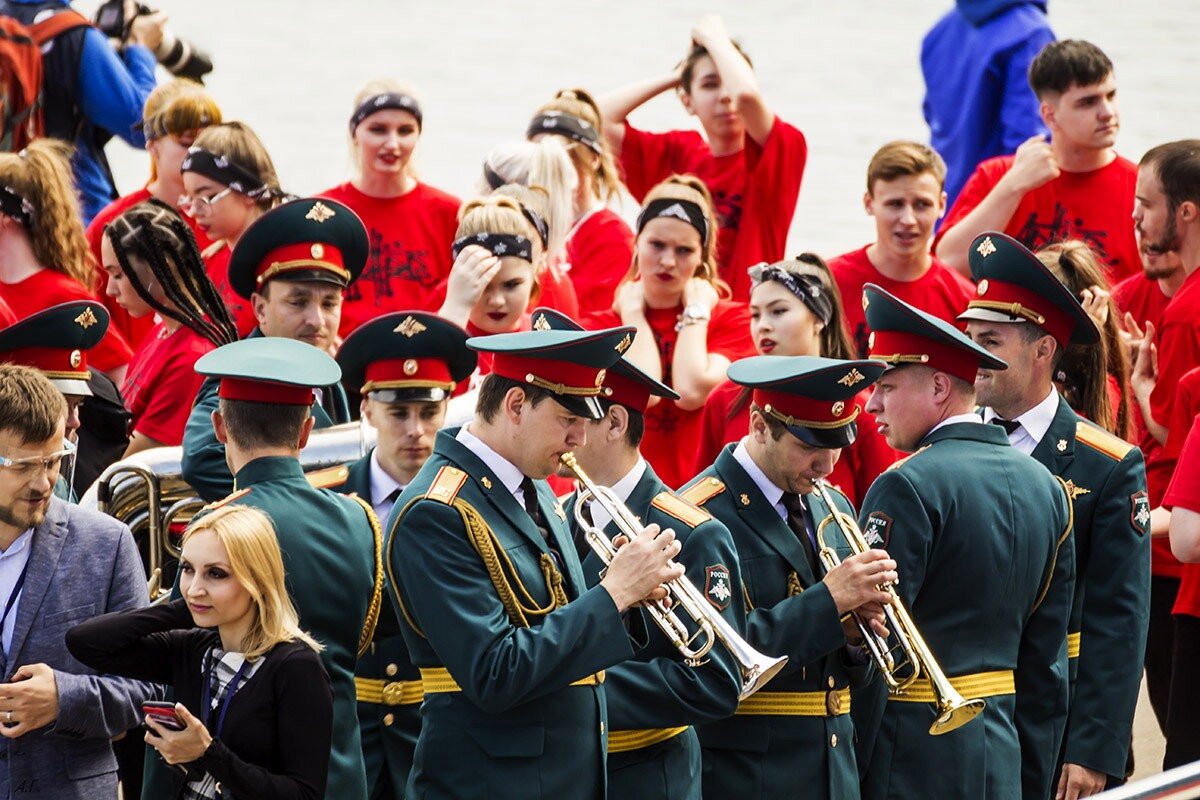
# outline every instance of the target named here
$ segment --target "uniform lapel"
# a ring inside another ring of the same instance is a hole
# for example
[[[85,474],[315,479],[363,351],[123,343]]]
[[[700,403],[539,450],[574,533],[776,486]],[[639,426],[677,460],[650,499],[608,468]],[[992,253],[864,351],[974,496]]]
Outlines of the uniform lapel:
[[[1078,417],[1060,395],[1058,408],[1050,427],[1034,449],[1031,455],[1046,467],[1053,475],[1062,475],[1073,461]]]
[[[745,528],[772,548],[791,566],[805,587],[813,585],[816,581],[809,564],[808,558],[800,541],[776,510],[767,501],[755,483],[732,455],[732,447],[727,447],[717,459],[716,469],[727,490]]]
[[[579,558],[570,558],[569,554],[576,551],[564,509],[546,482],[538,479],[535,483],[540,510],[550,532],[553,546],[561,556],[562,565],[567,573],[571,598],[578,597],[587,586]],[[542,539],[539,532],[537,538]]]
[[[370,505],[374,506],[374,500],[371,495],[370,462],[374,452],[373,448],[367,455],[354,462],[349,468],[345,488],[346,492],[355,494]]]
[[[51,500],[50,507],[42,524],[35,529],[32,538],[28,570],[17,608],[12,640],[9,651],[7,679],[22,663],[21,653],[35,618],[51,583],[68,534],[66,504],[56,498]]]

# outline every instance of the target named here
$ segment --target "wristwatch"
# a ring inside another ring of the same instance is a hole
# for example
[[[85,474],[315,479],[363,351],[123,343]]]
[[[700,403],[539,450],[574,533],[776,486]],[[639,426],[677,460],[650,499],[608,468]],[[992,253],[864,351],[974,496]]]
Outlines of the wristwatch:
[[[676,328],[677,332],[686,326],[709,321],[711,317],[711,312],[709,308],[701,304],[687,304],[679,318]]]

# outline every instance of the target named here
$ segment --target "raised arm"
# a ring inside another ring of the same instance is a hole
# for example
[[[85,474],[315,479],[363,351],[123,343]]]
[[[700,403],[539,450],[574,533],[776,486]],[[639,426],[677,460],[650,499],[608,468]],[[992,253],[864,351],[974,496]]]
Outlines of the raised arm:
[[[760,145],[764,145],[774,123],[774,115],[763,99],[752,67],[735,47],[721,17],[716,15],[707,15],[699,20],[692,30],[693,41],[707,50],[727,92],[732,99],[734,110],[741,116],[748,134]]]
[[[680,82],[680,72],[678,67],[670,72],[635,84],[612,91],[599,97],[597,101],[602,117],[603,134],[611,149],[616,153],[620,153],[625,135],[625,124],[627,116],[640,106],[665,91],[678,87]]]

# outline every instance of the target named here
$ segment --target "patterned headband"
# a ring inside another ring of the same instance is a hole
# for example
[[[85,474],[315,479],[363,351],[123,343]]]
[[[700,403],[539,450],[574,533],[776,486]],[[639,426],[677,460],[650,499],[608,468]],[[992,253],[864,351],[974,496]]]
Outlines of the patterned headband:
[[[666,198],[659,198],[651,201],[644,206],[637,218],[636,229],[639,234],[650,220],[660,218],[674,218],[684,222],[695,228],[700,234],[703,245],[707,245],[709,234],[709,228],[707,218],[699,205],[691,201]]]
[[[484,232],[463,237],[454,241],[452,245],[452,257],[456,260],[464,248],[470,245],[477,245],[487,250],[497,257],[508,256],[515,256],[532,263],[532,243],[529,238],[519,235],[500,234]]]
[[[262,180],[224,156],[217,155],[199,146],[194,146],[189,149],[181,165],[181,172],[193,172],[225,185],[237,192],[253,198],[265,193],[267,188]]]
[[[379,111],[390,109],[408,111],[416,120],[419,127],[423,127],[423,115],[419,104],[416,99],[409,95],[401,93],[383,93],[366,98],[356,109],[348,123],[352,135],[360,123],[369,116]]]
[[[556,110],[548,110],[535,116],[527,129],[526,137],[530,139],[539,133],[554,133],[584,145],[598,154],[603,151],[598,131],[587,120]]]
[[[751,267],[748,271],[754,288],[766,282],[775,282],[781,284],[805,304],[823,324],[829,324],[833,313],[833,302],[826,287],[818,276],[796,273],[763,263]]]

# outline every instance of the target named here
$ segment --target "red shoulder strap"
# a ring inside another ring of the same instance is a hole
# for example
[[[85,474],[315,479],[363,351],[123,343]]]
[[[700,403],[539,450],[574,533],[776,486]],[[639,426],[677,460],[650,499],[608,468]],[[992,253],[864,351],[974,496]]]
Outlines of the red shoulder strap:
[[[91,25],[88,19],[73,9],[68,8],[32,25],[29,29],[30,35],[34,42],[40,46],[53,39],[65,32],[80,27],[87,27]]]

